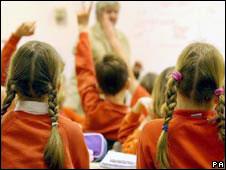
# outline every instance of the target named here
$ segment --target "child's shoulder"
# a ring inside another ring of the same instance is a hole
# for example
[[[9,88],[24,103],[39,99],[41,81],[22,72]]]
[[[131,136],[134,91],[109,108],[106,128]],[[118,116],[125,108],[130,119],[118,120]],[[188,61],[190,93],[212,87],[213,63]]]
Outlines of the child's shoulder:
[[[75,134],[80,133],[82,133],[82,129],[80,125],[77,123],[61,115],[59,115],[59,120],[58,120],[60,125],[61,125],[66,132],[67,134],[71,134],[71,133],[75,135]]]
[[[2,116],[1,121],[1,125],[4,125],[13,120],[14,116],[15,111],[14,113],[14,111],[10,111],[8,112],[7,112]]]
[[[155,119],[153,120],[152,120],[145,125],[143,129],[143,133],[144,135],[153,136],[159,136],[160,132],[161,134],[163,122],[165,120],[161,119]]]

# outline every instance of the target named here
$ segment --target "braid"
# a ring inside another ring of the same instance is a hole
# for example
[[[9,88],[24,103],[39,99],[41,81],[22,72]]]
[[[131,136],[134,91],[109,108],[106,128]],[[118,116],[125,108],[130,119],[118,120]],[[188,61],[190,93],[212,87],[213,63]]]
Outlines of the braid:
[[[1,115],[4,115],[7,111],[7,110],[11,104],[13,100],[15,97],[16,93],[15,89],[15,85],[10,83],[9,82],[7,86],[6,97],[4,99],[2,108],[1,109]]]
[[[218,131],[219,137],[220,139],[224,141],[225,141],[225,100],[224,95],[220,95],[218,99],[218,103],[216,108],[217,114],[217,125],[218,123],[217,127],[219,128],[219,133]]]
[[[49,107],[48,111],[51,118],[52,123],[55,122],[57,122],[58,118],[58,114],[57,101],[57,93],[55,89],[54,91],[51,87],[48,95],[49,95],[48,103]]]
[[[171,77],[168,81],[167,87],[168,87],[166,94],[166,102],[162,107],[162,112],[165,117],[163,125],[163,127],[167,129],[164,129],[163,130],[158,140],[157,147],[157,158],[156,156],[157,162],[159,162],[160,168],[169,168],[168,154],[167,147],[167,139],[168,135],[167,133],[169,121],[172,119],[173,112],[176,105],[177,89],[177,83],[179,83],[172,78]]]
[[[49,107],[48,111],[51,118],[52,125],[51,134],[47,144],[45,148],[44,155],[44,159],[46,163],[50,169],[60,169],[64,168],[64,152],[62,140],[58,130],[57,123],[58,125],[58,117],[57,98],[57,92],[51,87],[50,86],[49,93],[49,99],[48,101]]]

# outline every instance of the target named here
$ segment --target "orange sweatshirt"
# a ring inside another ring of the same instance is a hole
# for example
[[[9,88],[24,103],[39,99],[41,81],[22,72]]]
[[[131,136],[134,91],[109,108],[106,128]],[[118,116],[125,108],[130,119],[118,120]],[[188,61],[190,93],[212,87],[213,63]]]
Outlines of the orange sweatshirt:
[[[146,91],[148,90],[146,90],[140,85],[138,85],[135,91],[132,96],[130,107],[131,105],[131,107],[135,105],[138,100],[139,99],[143,97],[148,97],[151,95]]]
[[[16,36],[13,34],[12,34],[8,41],[5,44],[2,50],[1,59],[1,85],[4,86],[5,86],[7,75],[8,68],[9,66],[10,60],[13,54],[16,49],[16,47],[20,39],[20,38]]]
[[[144,120],[145,116],[142,114],[131,113],[133,112],[129,113],[124,117],[124,118],[121,124],[118,134],[118,139],[121,144],[123,144],[128,137],[130,135],[139,127],[140,123]]]
[[[32,115],[32,114],[20,111],[9,112],[4,115],[1,126],[2,130],[2,138],[1,145],[2,147],[1,168],[28,168],[32,169],[37,168],[47,168],[44,162],[43,156],[44,148],[47,143],[48,139],[50,135],[51,127],[51,122],[50,118],[47,114],[43,115]],[[63,141],[65,157],[65,168],[89,168],[89,156],[87,148],[84,139],[81,128],[74,122],[60,115],[59,116],[58,125],[58,129]]]
[[[218,137],[218,130],[216,124],[212,124],[208,122],[207,118],[215,113],[213,112],[196,111],[184,110],[175,111],[172,119],[169,123],[168,136],[168,156],[170,163],[172,169],[179,168],[199,168],[212,168],[212,161],[223,161],[225,153],[224,142],[220,141]],[[156,158],[156,147],[158,139],[162,130],[163,119],[155,119],[146,125],[143,130],[140,137],[139,142],[137,154],[137,168],[141,169],[144,168],[160,168],[155,162]],[[201,113],[200,118],[198,115]]]
[[[131,135],[128,136],[124,142],[121,147],[121,152],[126,153],[133,154],[135,155],[137,151],[137,147],[139,138],[140,136],[141,130],[137,128],[136,128]]]
[[[77,114],[77,113],[73,111],[73,109],[66,107],[62,107],[60,111],[62,115],[70,119],[71,120],[76,122],[82,125],[83,124],[85,119],[84,115]]]
[[[6,81],[7,77],[7,73],[10,61],[20,39],[20,38],[12,34],[8,41],[5,44],[2,51],[2,61],[1,72],[2,70],[1,79],[1,85],[5,86]],[[62,107],[61,110],[61,114],[67,117],[73,121],[74,121],[81,124],[84,122],[84,117],[83,115],[79,115],[72,110],[72,109],[64,107]],[[8,110],[13,109],[14,107],[12,104]]]
[[[111,101],[101,99],[99,96],[100,92],[98,90],[97,83],[94,66],[93,59],[92,61],[91,46],[88,37],[88,33],[81,33],[79,38],[79,42],[77,46],[76,63],[76,69],[78,86],[78,90],[81,98],[81,102],[85,113],[85,121],[83,127],[85,132],[94,132],[101,133],[108,139],[113,140],[117,140],[117,136],[120,126],[121,122],[124,117],[129,111],[127,106],[123,105],[119,105],[109,102]]]
[[[133,112],[128,113],[124,118],[121,124],[118,134],[118,139],[121,144],[125,143],[124,142],[128,137],[130,135],[138,128],[140,124],[144,119],[147,115],[148,113],[146,109],[142,109],[141,114],[131,113]],[[131,106],[131,107],[135,105],[138,100],[143,97],[147,97],[151,96],[149,94],[142,86],[138,85],[132,97]]]

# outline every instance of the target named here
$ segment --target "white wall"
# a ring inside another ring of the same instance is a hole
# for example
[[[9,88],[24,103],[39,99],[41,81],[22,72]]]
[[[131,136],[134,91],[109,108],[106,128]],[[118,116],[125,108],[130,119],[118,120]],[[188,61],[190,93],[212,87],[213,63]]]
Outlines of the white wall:
[[[171,2],[173,1],[165,2],[147,2],[145,1],[127,2],[122,1],[121,4],[121,11],[119,21],[117,26],[127,35],[130,42],[132,53],[131,61],[140,60],[144,66],[144,72],[149,71],[153,71],[159,73],[168,66],[174,65],[180,52],[189,43],[195,41],[204,41],[212,43],[225,55],[225,2],[213,2],[209,1],[205,2]],[[74,71],[74,57],[72,54],[72,49],[76,41],[77,31],[76,19],[75,15],[82,2],[75,2],[71,1],[63,2],[36,1],[30,2],[1,2],[1,41],[6,40],[9,36],[21,22],[29,20],[37,20],[37,29],[34,36],[27,38],[23,38],[19,45],[29,40],[34,39],[48,42],[54,46],[62,56],[66,63],[65,73],[69,79]],[[67,24],[64,26],[60,26],[55,23],[54,16],[54,8],[64,6],[67,11]],[[94,22],[94,9],[91,16],[91,26]],[[0,44],[2,48],[3,43]]]
[[[136,2],[121,2],[122,9],[120,15],[118,26],[128,37],[130,41],[132,53],[132,61],[139,60],[143,63],[146,71],[149,70],[159,72],[166,67],[175,64],[177,57],[183,48],[190,42],[200,40],[210,42],[217,46],[224,55],[225,51],[225,2],[170,2],[146,2],[138,1]],[[54,2],[34,2],[1,2],[1,33],[2,39],[7,39],[10,34],[22,21],[31,20],[37,20],[37,29],[35,35],[30,38],[50,42],[50,43],[54,45],[59,52],[64,58],[67,65],[65,71],[69,76],[73,67],[73,60],[72,49],[76,40],[77,28],[75,14],[76,10],[80,8],[81,2],[75,2],[71,1],[63,2],[58,1]],[[63,6],[66,8],[68,16],[67,21],[67,25],[63,26],[56,25],[54,18],[54,9],[59,6]],[[94,23],[94,10],[92,14],[91,24]],[[31,39],[28,38],[24,38],[20,44]]]

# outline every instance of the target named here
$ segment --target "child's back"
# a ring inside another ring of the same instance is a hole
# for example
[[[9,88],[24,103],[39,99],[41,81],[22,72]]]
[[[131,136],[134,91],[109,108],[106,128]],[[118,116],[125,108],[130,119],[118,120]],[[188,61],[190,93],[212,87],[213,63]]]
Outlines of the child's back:
[[[43,156],[44,148],[47,142],[50,135],[51,129],[51,120],[47,114],[37,115],[30,114],[23,111],[12,111],[3,116],[2,133],[2,158],[1,160],[2,168],[20,168],[24,167],[29,168],[47,168],[47,167],[43,160]],[[65,158],[64,168],[74,168],[87,167],[87,158],[86,147],[83,142],[83,137],[81,129],[78,125],[65,117],[60,115],[58,122],[58,129],[64,144]]]
[[[60,84],[60,75],[63,69],[63,63],[57,51],[47,43],[36,41],[30,41],[21,46],[15,54],[11,61],[9,72],[7,79],[6,90],[7,94],[3,102],[1,113],[3,116],[1,124],[2,128],[2,160],[1,158],[2,168],[76,168],[89,168],[89,160],[88,153],[82,133],[78,126],[73,122],[64,118],[59,115],[57,99],[57,95]],[[14,111],[8,113],[7,110],[17,95],[17,103]]]
[[[170,135],[168,138],[168,154],[169,160],[170,158],[171,167],[176,168],[211,168],[212,164],[212,161],[216,160],[217,161],[223,160],[224,156],[224,142],[220,141],[217,134],[218,130],[216,127],[216,124],[211,124],[205,119],[207,115],[211,116],[214,112],[203,112],[204,117],[196,118],[191,116],[200,113],[196,111],[192,111],[178,110],[174,112],[174,116],[170,122],[170,127],[168,132]],[[144,143],[137,149],[139,150],[138,155],[147,155],[147,151],[151,157],[145,157],[143,161],[138,160],[138,166],[147,167],[156,167],[156,164],[152,161],[156,159],[156,147],[159,137],[161,133],[164,120],[162,119],[153,120],[146,125],[141,135],[140,140]],[[144,149],[148,147],[150,149]],[[145,161],[148,164],[144,164]]]
[[[222,87],[225,73],[224,69],[225,69],[223,58],[219,51],[212,45],[205,43],[192,43],[184,49],[179,57],[175,70],[169,78],[167,85],[167,89],[165,101],[161,109],[162,115],[165,115],[164,119],[154,120],[145,127],[139,142],[138,153],[138,159],[137,164],[138,168],[208,168],[212,168],[212,161],[223,161],[224,157],[225,125],[225,111],[224,90]],[[216,99],[218,100],[216,105]]]

